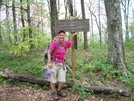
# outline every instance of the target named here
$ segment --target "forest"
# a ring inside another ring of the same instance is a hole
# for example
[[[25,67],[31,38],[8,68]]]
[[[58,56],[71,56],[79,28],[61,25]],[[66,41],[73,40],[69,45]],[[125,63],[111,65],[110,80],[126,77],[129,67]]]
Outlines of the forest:
[[[44,57],[44,53],[45,49],[51,42],[53,38],[57,35],[57,31],[61,30],[65,30],[66,34],[66,39],[70,41],[74,33],[78,36],[75,39],[75,46],[74,46],[67,50],[67,53],[65,58],[67,69],[67,75],[66,77],[67,81],[64,88],[68,96],[64,98],[60,98],[60,101],[134,101],[134,4],[132,0],[0,0],[0,101],[50,101],[50,88],[49,83],[44,75],[48,61]],[[67,23],[73,23],[75,20],[76,22],[75,28],[74,25]],[[57,23],[59,21],[66,21],[62,24]],[[70,29],[76,29],[71,32]],[[57,28],[63,28],[58,30]]]

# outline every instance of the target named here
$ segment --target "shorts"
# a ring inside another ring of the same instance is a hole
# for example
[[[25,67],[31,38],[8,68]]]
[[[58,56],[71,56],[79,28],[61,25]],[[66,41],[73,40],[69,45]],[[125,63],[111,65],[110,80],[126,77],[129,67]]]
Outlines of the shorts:
[[[66,80],[66,66],[62,64],[64,63],[57,63],[53,62],[52,68],[49,68],[48,66],[47,71],[49,71],[51,75],[48,77],[48,81],[50,81],[52,83],[56,83],[57,81],[60,82],[64,82],[65,84]]]

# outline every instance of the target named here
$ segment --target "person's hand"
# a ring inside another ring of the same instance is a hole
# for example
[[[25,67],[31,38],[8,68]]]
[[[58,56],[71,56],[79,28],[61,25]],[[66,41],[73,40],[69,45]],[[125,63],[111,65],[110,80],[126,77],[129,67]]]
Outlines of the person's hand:
[[[74,38],[77,34],[73,34],[72,38],[73,37]]]
[[[49,68],[52,68],[52,62],[49,62],[48,65]]]
[[[71,42],[72,42],[71,46],[74,46],[74,39],[77,34],[73,34]]]

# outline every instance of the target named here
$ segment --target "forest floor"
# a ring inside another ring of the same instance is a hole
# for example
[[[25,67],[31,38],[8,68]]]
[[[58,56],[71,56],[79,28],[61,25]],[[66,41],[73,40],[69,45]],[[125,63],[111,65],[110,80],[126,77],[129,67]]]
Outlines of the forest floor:
[[[5,85],[0,85],[0,101],[52,101],[51,98],[51,91],[49,90],[37,89],[34,87],[21,86],[13,85],[12,84],[8,85],[7,84]],[[96,94],[88,96],[89,97],[83,100],[78,100],[80,96],[79,95],[79,94],[75,92],[75,93],[70,90],[72,89],[68,88],[67,89],[63,89],[67,92],[67,96],[63,98],[60,98],[59,101],[134,101],[134,99],[131,98],[131,99],[127,97],[119,96],[118,95],[116,96],[100,94]]]
[[[8,84],[3,82],[3,84],[0,84],[0,101],[51,101],[51,90],[45,90],[41,88],[38,89],[34,87],[22,85]],[[78,92],[72,92],[72,89],[71,88],[67,88],[63,90],[67,92],[67,96],[63,98],[62,97],[58,100],[61,101],[134,101],[134,94],[132,94],[132,96],[126,97],[115,94],[111,95],[105,94],[94,94],[90,95],[86,98],[83,100],[79,100],[80,96]],[[122,85],[122,87],[124,87],[121,82],[117,82],[113,80],[109,82],[111,83],[110,84],[115,86],[116,87],[120,87],[118,86]],[[100,84],[99,84],[99,86],[104,86]],[[84,94],[83,95],[84,97]]]

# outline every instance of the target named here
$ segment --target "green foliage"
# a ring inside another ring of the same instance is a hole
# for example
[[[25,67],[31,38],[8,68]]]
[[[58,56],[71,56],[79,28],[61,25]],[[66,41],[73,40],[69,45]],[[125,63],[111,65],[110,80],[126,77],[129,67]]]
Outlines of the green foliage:
[[[19,84],[19,81],[17,80],[15,80],[11,78],[9,78],[8,80],[7,78],[7,83],[10,84]]]
[[[0,100],[5,101],[7,101],[6,98],[1,98]]]
[[[37,84],[33,84],[28,82],[22,82],[18,80],[13,79],[9,78],[11,79],[7,79],[7,83],[10,84],[14,84],[20,86],[24,85],[29,87],[32,86],[30,87],[35,87],[36,89],[40,89],[42,87]]]
[[[0,78],[0,85],[4,80],[4,79],[1,75]]]
[[[83,72],[81,71],[76,71],[76,79],[83,80]]]
[[[124,46],[126,50],[127,49],[130,50],[134,49],[134,42],[130,43],[132,42],[125,42]]]
[[[80,68],[82,67],[84,63],[84,59],[82,58],[78,58],[80,59],[76,59],[77,67]]]
[[[110,83],[113,82],[116,80],[123,83],[124,84],[128,87],[133,87],[134,83],[133,81],[134,79],[133,72],[134,74],[133,63],[133,55],[134,57],[133,48],[133,44],[130,45],[130,44],[131,43],[125,44],[125,53],[127,62],[127,69],[128,69],[130,73],[127,78],[124,76],[122,70],[119,70],[118,67],[113,67],[107,60],[107,46],[106,44],[99,48],[99,44],[96,44],[98,43],[94,41],[94,43],[91,43],[89,49],[86,51],[81,48],[77,50],[76,51],[76,79],[72,78],[72,74],[68,69],[67,74],[67,81],[75,81],[75,80],[79,82],[79,84],[98,86],[98,85],[109,86],[114,86]],[[31,40],[30,41],[34,41],[32,44],[36,45],[35,46],[36,51],[28,52],[26,52],[26,56],[22,58],[18,58],[13,54],[9,53],[9,51],[8,50],[4,50],[0,51],[0,67],[5,69],[5,68],[12,71],[16,73],[29,75],[41,77],[45,78],[44,76],[44,72],[42,71],[40,67],[41,67],[44,65],[43,56],[41,56],[41,52],[43,52],[39,49],[43,46],[43,44],[39,46],[38,44],[41,42],[38,40],[42,38],[40,37],[36,38]],[[79,96],[79,101],[82,101],[88,97],[88,96],[93,94],[93,91],[88,91],[84,88],[78,85],[74,85],[72,88],[72,92],[76,92],[79,93],[80,97]],[[25,85],[34,87],[38,89],[41,87],[38,85],[33,85],[30,83],[22,83]],[[18,84],[19,86],[19,82],[11,79],[7,80],[9,82],[12,84]],[[70,59],[71,55],[70,52],[67,59],[66,57],[67,62],[69,61],[71,64]],[[49,90],[51,88],[47,86],[43,86],[44,91],[45,90]],[[27,42],[29,42],[29,39],[28,39],[24,41]],[[83,47],[81,43],[79,47]],[[32,43],[28,43],[28,46],[30,46],[30,44]],[[43,43],[47,44],[47,42],[45,42]],[[43,37],[42,40],[43,41]]]
[[[16,56],[22,58],[20,57],[26,56],[26,53],[29,52],[29,51],[32,45],[33,47],[31,48],[36,48],[40,49],[38,48],[44,49],[44,46],[50,44],[51,39],[49,39],[51,38],[47,36],[46,33],[39,33],[41,34],[37,35],[37,28],[35,27],[31,27],[32,31],[32,37],[30,38],[31,37],[26,37],[22,43],[22,41],[18,41],[11,47],[10,52],[15,54]],[[29,27],[22,27],[20,30],[20,32],[16,34],[14,32],[13,34],[18,37],[22,37],[25,32],[25,35],[28,36],[29,32]]]
[[[129,29],[132,35],[133,38],[134,34],[134,24],[131,24],[129,27]]]
[[[72,92],[78,91],[79,89],[79,85],[75,84],[74,84],[71,90],[72,90]]]
[[[88,96],[93,94],[93,91],[89,91],[83,87],[76,84],[74,84],[72,88],[72,92],[77,92],[77,90],[80,96],[78,100],[79,101],[84,101],[84,99],[88,97]]]
[[[43,88],[45,90],[50,90],[50,86],[48,86],[44,85]]]
[[[128,77],[124,76],[122,76],[118,79],[121,80],[126,86],[133,87],[134,87],[134,75],[130,74],[129,73]]]
[[[36,53],[33,52],[32,54],[32,52],[28,54],[25,58],[19,59],[12,54],[11,54],[6,50],[4,50],[0,52],[0,67],[2,68],[6,68],[10,71],[12,71],[16,73],[22,74],[33,75],[37,76],[44,77],[43,75],[43,71],[41,71],[40,66],[41,68],[44,64],[43,59],[43,56],[41,59],[41,56]]]
[[[27,42],[16,42],[16,45],[14,45],[10,48],[10,52],[15,54],[17,57],[21,57],[26,56],[26,54],[29,50],[30,47]]]

